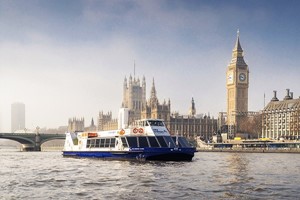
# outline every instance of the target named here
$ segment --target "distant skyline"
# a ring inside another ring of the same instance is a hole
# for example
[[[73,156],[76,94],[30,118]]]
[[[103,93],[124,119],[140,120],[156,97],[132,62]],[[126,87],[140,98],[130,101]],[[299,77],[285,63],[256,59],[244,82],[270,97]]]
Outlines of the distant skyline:
[[[195,102],[197,113],[204,113],[217,117],[218,112],[226,112],[226,69],[230,61],[238,30],[240,31],[240,40],[245,60],[249,67],[250,75],[249,100],[249,111],[257,111],[264,108],[264,93],[266,105],[273,97],[273,90],[277,90],[277,96],[280,100],[284,98],[288,87],[294,94],[294,98],[300,97],[300,55],[300,30],[299,21],[300,0],[254,0],[248,1],[230,0],[226,1],[214,0],[173,0],[149,1],[143,0],[129,1],[58,0],[40,1],[36,0],[18,1],[0,0],[0,131],[10,131],[10,105],[15,102],[23,102],[26,106],[26,128],[33,129],[38,126],[42,128],[54,128],[67,125],[69,117],[84,117],[87,127],[93,117],[96,122],[99,111],[107,112],[111,110],[115,119],[122,102],[122,89],[124,78],[134,74],[134,61],[136,76],[141,79],[145,75],[147,86],[147,99],[149,98],[151,85],[154,77],[159,102],[171,99],[171,111],[177,111],[181,114],[187,114],[193,97]]]

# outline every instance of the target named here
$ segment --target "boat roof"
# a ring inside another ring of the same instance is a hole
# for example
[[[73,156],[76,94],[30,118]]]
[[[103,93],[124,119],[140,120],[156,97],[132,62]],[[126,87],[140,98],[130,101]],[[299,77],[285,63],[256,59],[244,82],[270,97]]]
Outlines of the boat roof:
[[[136,120],[139,121],[165,121],[162,119],[156,119],[152,118],[148,118],[146,119]]]

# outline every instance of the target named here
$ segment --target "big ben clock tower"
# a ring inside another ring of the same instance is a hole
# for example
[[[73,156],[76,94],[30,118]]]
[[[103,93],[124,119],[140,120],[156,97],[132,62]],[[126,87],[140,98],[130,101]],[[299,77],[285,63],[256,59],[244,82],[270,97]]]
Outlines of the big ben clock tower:
[[[234,49],[233,49],[231,62],[227,68],[226,78],[227,94],[227,125],[232,125],[237,126],[238,114],[240,113],[244,113],[248,112],[248,98],[249,76],[249,72],[248,65],[244,62],[243,50],[241,47],[239,39],[239,30],[237,33],[237,38]]]

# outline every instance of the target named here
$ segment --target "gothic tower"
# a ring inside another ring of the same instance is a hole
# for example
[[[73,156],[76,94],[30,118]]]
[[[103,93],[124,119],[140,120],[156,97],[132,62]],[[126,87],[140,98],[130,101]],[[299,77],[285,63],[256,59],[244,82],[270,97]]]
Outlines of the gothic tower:
[[[243,50],[240,43],[239,36],[239,30],[237,33],[237,37],[234,49],[233,49],[231,62],[227,68],[226,78],[227,92],[227,125],[237,125],[237,119],[239,114],[248,112],[248,98],[249,76],[249,70],[247,65],[244,60]]]
[[[159,102],[157,96],[156,87],[155,89],[154,77],[153,79],[152,86],[150,96],[150,98],[146,103],[141,113],[141,117],[142,119],[149,118],[158,119],[162,119],[166,122],[169,122],[170,120],[170,108],[171,104],[169,99],[168,104],[165,100],[161,105]]]
[[[151,91],[150,100],[149,99],[150,106],[154,108],[157,107],[158,103],[158,100],[156,94],[156,90],[154,81],[154,77],[153,79]]]
[[[142,82],[143,83],[141,83],[139,78],[135,78],[130,75],[128,82],[126,77],[125,77],[123,85],[123,97],[122,108],[128,108],[130,113],[129,114],[129,121],[133,121],[139,119],[140,119],[143,106],[146,104],[146,84],[145,77],[143,77]]]
[[[189,110],[189,115],[191,116],[195,116],[196,115],[196,111],[194,99],[192,98],[191,106]]]

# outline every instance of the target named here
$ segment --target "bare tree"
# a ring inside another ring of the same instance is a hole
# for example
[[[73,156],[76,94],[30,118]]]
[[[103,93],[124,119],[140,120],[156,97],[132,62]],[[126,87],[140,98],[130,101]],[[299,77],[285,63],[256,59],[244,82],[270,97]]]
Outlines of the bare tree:
[[[237,123],[237,132],[240,133],[247,133],[252,138],[257,138],[261,135],[262,127],[262,114],[255,114],[257,115],[239,116]]]

